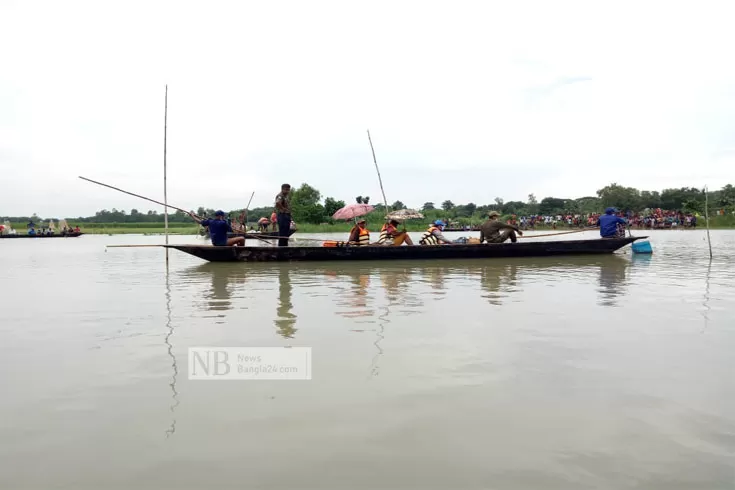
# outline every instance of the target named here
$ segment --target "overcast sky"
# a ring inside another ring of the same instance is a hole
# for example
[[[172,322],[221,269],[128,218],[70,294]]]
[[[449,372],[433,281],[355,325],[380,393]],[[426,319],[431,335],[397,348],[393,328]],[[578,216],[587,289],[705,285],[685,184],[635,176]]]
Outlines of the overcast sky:
[[[382,200],[366,134],[370,128],[389,203],[399,199],[411,206],[450,199],[457,203],[490,203],[496,197],[525,200],[527,196],[584,197],[611,182],[653,190],[677,186],[719,186],[735,181],[735,6],[734,2],[602,1],[368,1],[129,1],[0,1],[0,215],[79,216],[107,208],[147,210],[156,206],[79,180],[78,174],[162,200],[164,84],[169,84],[168,143],[168,200],[181,207],[242,208],[255,190],[254,206],[270,205],[282,182],[309,183],[326,195],[350,201],[358,194]]]

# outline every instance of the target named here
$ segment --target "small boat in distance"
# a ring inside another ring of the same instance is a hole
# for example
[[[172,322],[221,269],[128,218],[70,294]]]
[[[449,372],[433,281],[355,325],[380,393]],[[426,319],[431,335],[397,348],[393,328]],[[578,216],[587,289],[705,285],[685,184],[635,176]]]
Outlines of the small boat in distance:
[[[436,259],[476,259],[576,255],[609,254],[635,241],[646,237],[622,237],[624,238],[525,242],[521,243],[414,246],[386,246],[304,247],[299,246],[279,247],[224,247],[193,245],[163,245],[166,246],[211,262],[260,262],[323,261],[338,261]]]
[[[0,235],[0,239],[19,239],[23,238],[34,239],[57,238],[71,238],[78,237],[84,234],[83,232],[70,232],[72,233],[61,234],[57,233],[51,234],[38,234],[34,235],[24,234],[16,234]]]

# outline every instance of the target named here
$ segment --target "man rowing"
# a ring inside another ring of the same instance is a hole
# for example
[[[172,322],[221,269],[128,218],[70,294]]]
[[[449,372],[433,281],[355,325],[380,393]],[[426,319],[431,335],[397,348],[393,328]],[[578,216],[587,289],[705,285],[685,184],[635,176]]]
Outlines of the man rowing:
[[[392,219],[382,227],[377,244],[382,245],[392,245],[399,246],[405,243],[408,245],[413,245],[412,240],[406,231],[399,231],[397,228],[399,223],[396,219]]]
[[[245,241],[245,237],[238,237],[228,238],[228,232],[232,233],[234,232],[230,224],[225,218],[225,214],[221,209],[215,212],[215,219],[202,219],[191,213],[190,216],[199,224],[208,228],[212,243],[215,246],[227,246],[244,245]]]
[[[608,207],[605,211],[605,214],[600,216],[597,222],[600,228],[600,234],[602,238],[617,238],[624,235],[624,230],[621,232],[618,225],[623,225],[624,227],[627,223],[626,220],[616,215],[616,209],[612,207]]]
[[[504,223],[498,219],[501,214],[496,211],[490,211],[488,215],[488,220],[480,226],[480,243],[488,243],[495,244],[502,243],[509,239],[513,243],[517,242],[516,232],[520,236],[524,235],[522,232],[517,226],[505,223]]]
[[[446,223],[441,220],[437,220],[431,224],[426,232],[422,236],[419,242],[420,245],[431,245],[448,244],[452,244],[452,242],[444,237],[443,233],[442,233]]]

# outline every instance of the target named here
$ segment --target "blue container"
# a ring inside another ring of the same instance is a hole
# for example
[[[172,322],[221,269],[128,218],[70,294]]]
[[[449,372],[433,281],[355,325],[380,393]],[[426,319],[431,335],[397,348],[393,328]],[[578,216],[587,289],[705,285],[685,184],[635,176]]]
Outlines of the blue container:
[[[652,254],[653,251],[650,242],[646,240],[642,241],[637,241],[632,243],[632,249],[633,253],[640,254]]]

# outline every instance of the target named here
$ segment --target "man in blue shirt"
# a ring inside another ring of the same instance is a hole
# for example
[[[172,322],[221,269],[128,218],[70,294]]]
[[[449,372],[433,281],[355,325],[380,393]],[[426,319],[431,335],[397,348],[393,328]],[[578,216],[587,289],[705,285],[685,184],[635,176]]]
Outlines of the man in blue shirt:
[[[215,219],[202,219],[192,214],[189,215],[198,223],[203,226],[208,227],[211,239],[213,245],[218,246],[223,246],[244,245],[245,241],[245,237],[239,237],[227,238],[229,232],[233,232],[232,228],[225,218],[225,213],[219,209],[215,214]]]
[[[605,214],[599,217],[598,224],[600,227],[600,234],[602,238],[619,238],[618,225],[619,224],[625,225],[627,223],[625,219],[618,217],[615,213],[615,208],[610,207],[605,210]]]

